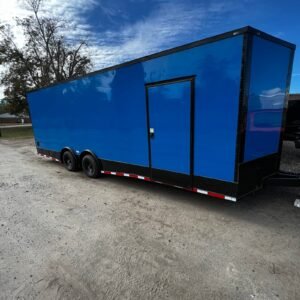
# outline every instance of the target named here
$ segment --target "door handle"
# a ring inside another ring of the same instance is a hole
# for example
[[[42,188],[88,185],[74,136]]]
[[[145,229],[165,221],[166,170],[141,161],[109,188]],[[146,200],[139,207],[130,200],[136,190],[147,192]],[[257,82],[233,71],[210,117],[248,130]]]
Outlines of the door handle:
[[[149,131],[149,133],[150,137],[154,137],[154,128],[150,128]]]

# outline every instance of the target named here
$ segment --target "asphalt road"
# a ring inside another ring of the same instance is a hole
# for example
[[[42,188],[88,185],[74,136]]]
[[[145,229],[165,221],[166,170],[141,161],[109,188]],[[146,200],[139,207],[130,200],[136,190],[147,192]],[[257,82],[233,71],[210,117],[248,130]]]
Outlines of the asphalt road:
[[[269,187],[236,203],[215,199],[157,184],[110,176],[94,180],[86,178],[82,173],[68,173],[60,164],[37,156],[31,139],[9,140],[1,139],[0,144],[0,299],[300,299],[300,210],[292,206],[299,188]],[[300,172],[300,150],[295,150],[292,143],[285,143],[282,168]]]

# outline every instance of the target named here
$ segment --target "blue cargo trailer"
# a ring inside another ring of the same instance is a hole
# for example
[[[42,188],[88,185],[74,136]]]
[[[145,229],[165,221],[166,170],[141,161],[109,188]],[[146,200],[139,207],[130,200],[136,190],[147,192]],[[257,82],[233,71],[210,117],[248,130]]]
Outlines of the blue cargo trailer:
[[[68,170],[74,171],[82,167],[85,173],[91,177],[106,174],[130,177],[167,184],[215,197],[234,201],[262,187],[264,180],[278,172],[282,145],[282,138],[295,46],[251,27],[239,29],[94,72],[78,78],[54,84],[48,87],[32,91],[27,95],[38,154],[52,157],[65,165]]]

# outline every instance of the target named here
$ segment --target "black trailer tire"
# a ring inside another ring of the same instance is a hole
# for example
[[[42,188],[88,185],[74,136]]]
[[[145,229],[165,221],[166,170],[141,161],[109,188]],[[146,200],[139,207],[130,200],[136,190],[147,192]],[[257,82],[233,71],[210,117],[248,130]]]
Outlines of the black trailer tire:
[[[65,151],[62,156],[62,162],[67,170],[70,171],[77,171],[78,169],[76,157],[74,157],[73,153],[70,152],[72,151]]]
[[[98,162],[92,155],[88,154],[84,156],[82,160],[82,168],[84,172],[88,177],[93,178],[97,178],[100,176],[101,172],[100,167]]]

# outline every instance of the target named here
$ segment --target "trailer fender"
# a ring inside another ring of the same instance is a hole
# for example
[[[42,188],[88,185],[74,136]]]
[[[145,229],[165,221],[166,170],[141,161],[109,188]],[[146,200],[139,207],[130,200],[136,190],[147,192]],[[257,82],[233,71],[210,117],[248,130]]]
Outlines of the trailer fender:
[[[77,165],[77,168],[80,169],[81,165],[80,167],[80,162],[78,156],[72,148],[68,147],[65,147],[61,150],[60,155],[60,161],[63,162],[63,153],[67,151],[71,152],[73,156],[76,161]]]
[[[69,147],[65,147],[61,150],[60,155],[60,159],[62,162],[62,157],[64,152],[68,151],[72,153],[75,159],[78,160],[78,157],[73,149]]]
[[[79,161],[81,165],[81,162],[84,156],[88,154],[92,155],[97,162],[100,169],[101,170],[103,170],[103,168],[102,164],[101,159],[98,158],[91,150],[87,149],[83,151],[82,151],[79,157]]]

